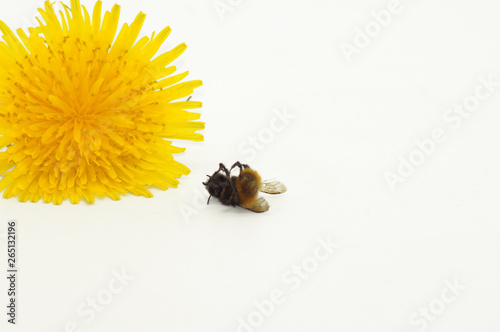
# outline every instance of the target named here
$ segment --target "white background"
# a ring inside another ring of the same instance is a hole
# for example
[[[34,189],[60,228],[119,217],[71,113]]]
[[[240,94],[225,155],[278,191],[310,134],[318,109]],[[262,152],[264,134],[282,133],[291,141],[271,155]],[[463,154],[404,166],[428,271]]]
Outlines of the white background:
[[[500,331],[500,244],[499,237],[500,157],[500,86],[455,128],[444,117],[448,109],[474,95],[482,77],[500,81],[500,6],[497,0],[401,0],[399,13],[348,60],[341,50],[342,42],[353,45],[358,31],[375,22],[371,12],[386,9],[390,1],[346,0],[274,0],[232,1],[232,10],[219,15],[212,0],[122,1],[121,23],[130,22],[140,10],[148,14],[141,36],[169,25],[173,30],[162,52],[186,41],[189,49],[175,62],[179,70],[191,70],[188,78],[204,80],[204,86],[196,90],[193,99],[203,101],[204,143],[176,142],[189,149],[176,157],[193,171],[181,180],[179,188],[166,191],[153,190],[154,198],[126,196],[117,202],[105,198],[92,205],[20,203],[15,199],[0,199],[1,270],[6,271],[6,220],[17,219],[19,243],[18,325],[6,324],[7,279],[0,281],[1,331],[68,332],[73,321],[83,332],[136,331],[364,331],[379,332],[448,331]],[[272,209],[263,215],[223,206],[214,199],[208,207],[201,183],[221,162],[231,164],[237,160],[251,164],[265,178],[279,178],[289,189],[285,195],[267,197]],[[391,190],[384,173],[397,173],[402,159],[418,156],[416,141],[428,140],[436,127],[447,136],[423,162]],[[12,29],[21,26],[35,14],[38,1],[0,1],[0,16]],[[91,298],[107,299],[108,286],[122,271],[132,279],[92,316],[77,311]],[[319,239],[335,241],[340,246],[321,263],[314,258]],[[275,291],[282,292],[281,302],[265,317],[254,303],[267,303]],[[285,276],[304,263],[310,272],[297,288]],[[286,124],[275,122],[275,112],[293,114]],[[250,153],[252,137],[260,137],[259,150]],[[458,295],[448,290],[447,282],[460,284]],[[110,10],[114,2],[105,0],[102,9]],[[432,318],[422,319],[421,310],[428,310]],[[94,1],[82,1],[92,11]],[[255,326],[243,327],[242,320]]]

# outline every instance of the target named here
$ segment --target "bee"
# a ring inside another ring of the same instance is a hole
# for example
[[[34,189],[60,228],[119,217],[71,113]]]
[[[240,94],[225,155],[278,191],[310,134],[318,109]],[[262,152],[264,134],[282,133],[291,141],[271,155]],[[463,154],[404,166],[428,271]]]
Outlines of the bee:
[[[269,204],[264,198],[258,195],[259,191],[271,194],[279,194],[284,193],[287,189],[284,184],[278,181],[266,182],[262,182],[261,178],[257,171],[251,168],[246,164],[242,164],[238,161],[228,170],[223,163],[219,163],[219,169],[214,172],[213,175],[207,175],[208,181],[202,183],[210,194],[207,203],[208,205],[211,197],[218,198],[221,203],[225,205],[240,206],[246,209],[256,212],[265,212],[269,210]],[[231,171],[237,166],[240,171],[238,176],[231,176]]]

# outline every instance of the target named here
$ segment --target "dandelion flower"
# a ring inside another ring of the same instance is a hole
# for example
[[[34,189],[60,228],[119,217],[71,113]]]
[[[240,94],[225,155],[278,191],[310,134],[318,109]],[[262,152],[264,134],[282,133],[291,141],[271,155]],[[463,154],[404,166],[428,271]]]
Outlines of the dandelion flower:
[[[4,35],[0,46],[0,190],[5,198],[18,196],[19,201],[42,201],[59,204],[66,198],[77,204],[81,198],[93,203],[96,196],[108,196],[115,200],[120,199],[120,194],[127,193],[151,197],[150,187],[154,186],[163,190],[177,186],[179,177],[190,173],[187,167],[175,161],[172,154],[182,152],[184,148],[174,147],[169,139],[201,141],[204,136],[195,132],[204,128],[198,114],[185,110],[200,108],[201,102],[185,101],[202,82],[198,80],[181,82],[189,72],[173,75],[176,70],[170,63],[186,50],[186,45],[182,44],[159,56],[154,56],[171,31],[168,26],[155,36],[138,38],[146,14],[139,13],[132,24],[124,24],[117,36],[120,6],[116,5],[101,18],[102,1],[97,1],[91,17],[79,0],[71,0],[71,7],[64,6],[57,14],[52,4],[46,1],[38,19],[39,26],[30,28],[28,35],[21,29],[16,30],[18,37],[0,20],[0,30]]]

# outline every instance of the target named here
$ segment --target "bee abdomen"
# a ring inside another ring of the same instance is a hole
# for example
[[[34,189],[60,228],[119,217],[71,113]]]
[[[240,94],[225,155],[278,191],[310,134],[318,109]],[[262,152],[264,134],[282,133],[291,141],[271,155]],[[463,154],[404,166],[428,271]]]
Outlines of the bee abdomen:
[[[237,178],[236,183],[236,188],[240,198],[241,204],[242,206],[248,205],[254,200],[255,200],[261,187],[262,183],[260,176],[255,170],[248,168],[242,170]]]

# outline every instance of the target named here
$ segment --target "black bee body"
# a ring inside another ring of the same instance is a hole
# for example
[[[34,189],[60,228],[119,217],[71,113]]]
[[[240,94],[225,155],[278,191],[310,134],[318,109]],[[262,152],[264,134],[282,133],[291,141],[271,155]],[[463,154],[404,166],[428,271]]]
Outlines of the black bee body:
[[[237,190],[235,190],[236,186],[236,176],[229,177],[225,174],[218,171],[211,176],[209,176],[209,180],[205,183],[203,183],[206,187],[210,195],[214,197],[219,199],[222,204],[234,206],[239,205],[240,199]]]

